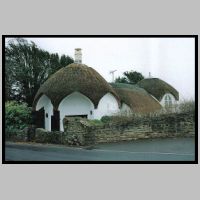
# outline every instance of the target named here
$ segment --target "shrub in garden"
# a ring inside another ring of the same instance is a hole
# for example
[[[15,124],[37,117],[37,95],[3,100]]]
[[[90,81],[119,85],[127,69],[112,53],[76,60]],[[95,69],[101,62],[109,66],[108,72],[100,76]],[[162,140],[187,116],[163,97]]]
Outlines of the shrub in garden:
[[[195,111],[195,101],[194,100],[190,100],[188,101],[184,101],[180,103],[179,108],[179,112],[183,113],[190,112],[194,113]]]
[[[88,121],[90,122],[90,125],[95,126],[103,126],[105,124],[100,120],[94,119],[96,120],[92,120]]]
[[[19,103],[15,101],[10,101],[5,103],[5,125],[6,137],[8,138],[12,134],[16,134],[22,130],[26,127],[31,123],[31,108],[28,107],[26,103]]]
[[[101,119],[101,121],[105,124],[114,125],[118,126],[119,125],[127,125],[133,121],[133,115],[128,116],[122,115],[116,115],[114,116],[103,116]]]
[[[112,117],[110,116],[103,116],[101,119],[101,120],[103,123],[107,123],[111,121],[112,119]]]

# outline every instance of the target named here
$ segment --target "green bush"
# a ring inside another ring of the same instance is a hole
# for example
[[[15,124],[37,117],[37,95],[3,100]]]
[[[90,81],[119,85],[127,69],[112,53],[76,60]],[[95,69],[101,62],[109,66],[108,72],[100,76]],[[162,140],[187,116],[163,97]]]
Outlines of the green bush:
[[[101,120],[103,123],[107,123],[111,121],[112,120],[112,116],[103,116],[101,119]]]
[[[91,125],[96,126],[101,126],[105,124],[100,120],[91,120],[89,121]]]
[[[15,134],[26,127],[31,123],[31,108],[27,107],[27,104],[25,103],[19,103],[15,101],[10,101],[5,103],[5,122],[6,136],[8,137],[10,134],[15,133]]]
[[[102,122],[106,124],[121,125],[126,125],[132,122],[134,118],[133,118],[132,114],[131,116],[118,115],[114,115],[116,116],[103,116],[101,119]]]

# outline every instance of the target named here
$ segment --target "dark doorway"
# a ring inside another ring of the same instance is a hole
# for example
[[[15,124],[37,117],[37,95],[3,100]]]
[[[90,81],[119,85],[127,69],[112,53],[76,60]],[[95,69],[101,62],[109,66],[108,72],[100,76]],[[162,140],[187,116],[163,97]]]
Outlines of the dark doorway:
[[[59,131],[60,129],[60,111],[55,111],[54,109],[53,114],[53,116],[51,116],[51,131]]]
[[[44,106],[43,108],[39,109],[41,110],[35,111],[31,114],[33,114],[33,119],[34,123],[36,126],[36,128],[45,128],[45,115]]]
[[[89,116],[87,115],[66,115],[66,117],[76,117],[87,118]]]

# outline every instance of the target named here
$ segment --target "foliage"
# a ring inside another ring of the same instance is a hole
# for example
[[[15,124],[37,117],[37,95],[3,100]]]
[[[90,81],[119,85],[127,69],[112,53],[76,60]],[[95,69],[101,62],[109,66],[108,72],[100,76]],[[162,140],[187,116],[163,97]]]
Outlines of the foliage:
[[[90,124],[96,126],[101,126],[105,124],[100,120],[90,120]]]
[[[125,125],[125,126],[129,124],[134,120],[133,116],[117,115],[119,116],[114,116],[110,119],[112,119],[112,124],[115,124],[117,126],[123,125],[121,126]]]
[[[122,115],[118,114],[120,115],[110,116],[103,116],[101,119],[101,120],[104,124],[108,124],[117,126],[121,126],[130,124],[135,118],[135,115],[128,115],[130,116],[124,115]]]
[[[101,120],[103,123],[107,123],[111,121],[112,120],[112,116],[103,116],[101,119]]]
[[[115,83],[128,83],[128,81],[126,77],[119,77],[115,79]]]
[[[5,48],[5,82],[6,100],[15,100],[21,102],[26,102],[31,107],[35,95],[38,90],[40,86],[50,75],[54,73],[59,69],[71,63],[73,63],[73,59],[68,56],[62,55],[60,58],[57,53],[53,54],[41,49],[33,42],[28,42],[27,40],[20,38],[17,39],[9,40]]]
[[[31,108],[27,107],[27,104],[25,103],[18,103],[15,101],[5,102],[5,124],[6,134],[9,134],[18,132],[19,130],[23,130],[27,125],[31,123]]]
[[[34,142],[43,143],[47,143],[58,144],[62,144],[62,133],[58,131],[54,131],[50,132],[42,128],[37,128],[35,132],[35,136],[33,140],[33,137],[32,140],[36,141]]]
[[[195,101],[194,100],[190,100],[188,101],[184,101],[179,104],[178,107],[179,112],[183,113],[184,111],[184,113],[189,112],[193,112],[194,114],[195,110]]]
[[[123,77],[119,77],[114,81],[117,83],[122,83],[135,84],[139,82],[140,80],[144,79],[144,77],[141,73],[134,71],[127,71],[123,73]]]
[[[157,115],[156,116],[160,115],[160,116],[165,114],[169,114],[184,113],[195,113],[195,101],[193,100],[185,100],[176,104],[174,104],[170,106],[163,107],[160,111],[154,113],[153,115]],[[151,114],[152,116],[152,113]]]

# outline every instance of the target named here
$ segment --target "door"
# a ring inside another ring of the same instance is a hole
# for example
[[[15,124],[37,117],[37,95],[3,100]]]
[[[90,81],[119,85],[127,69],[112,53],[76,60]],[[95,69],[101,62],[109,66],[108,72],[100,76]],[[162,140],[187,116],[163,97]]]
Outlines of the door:
[[[51,131],[59,131],[60,129],[60,111],[55,111],[54,109],[53,114],[53,116],[51,116]]]
[[[31,114],[33,114],[33,119],[34,123],[36,126],[36,128],[45,128],[45,115],[44,106],[43,108],[39,109],[41,110],[35,111]]]

